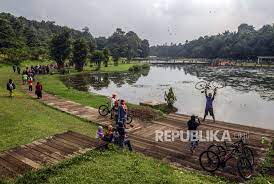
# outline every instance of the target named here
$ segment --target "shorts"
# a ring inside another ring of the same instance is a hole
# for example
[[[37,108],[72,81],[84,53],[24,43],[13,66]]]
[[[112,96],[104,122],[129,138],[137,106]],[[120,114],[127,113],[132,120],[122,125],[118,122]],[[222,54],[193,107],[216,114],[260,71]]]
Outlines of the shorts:
[[[214,108],[206,108],[205,111],[205,115],[208,115],[209,112],[210,116],[214,116],[213,109]]]

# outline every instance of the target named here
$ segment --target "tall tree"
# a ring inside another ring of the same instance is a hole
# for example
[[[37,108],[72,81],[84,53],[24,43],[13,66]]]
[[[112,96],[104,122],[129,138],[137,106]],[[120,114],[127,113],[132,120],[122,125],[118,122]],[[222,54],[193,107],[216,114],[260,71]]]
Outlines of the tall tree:
[[[69,30],[64,30],[64,32],[58,35],[54,36],[51,42],[51,51],[50,53],[52,57],[57,63],[59,70],[63,70],[64,68],[64,66],[65,60],[69,58],[71,51],[71,43],[70,34]]]
[[[101,63],[104,59],[104,55],[102,51],[96,50],[93,54],[91,59],[95,64],[97,66],[97,70],[99,70],[101,66]]]
[[[108,48],[104,48],[103,52],[104,58],[104,63],[105,67],[107,67],[109,62],[110,55],[109,54],[109,49]]]
[[[82,38],[75,40],[73,44],[73,56],[72,60],[75,65],[75,69],[78,71],[83,71],[84,64],[85,64],[88,53],[88,48],[87,44],[84,39],[80,39]]]
[[[148,40],[146,40],[146,39],[142,41],[141,44],[140,49],[141,47],[141,52],[140,56],[144,58],[148,57],[149,56],[150,48]]]

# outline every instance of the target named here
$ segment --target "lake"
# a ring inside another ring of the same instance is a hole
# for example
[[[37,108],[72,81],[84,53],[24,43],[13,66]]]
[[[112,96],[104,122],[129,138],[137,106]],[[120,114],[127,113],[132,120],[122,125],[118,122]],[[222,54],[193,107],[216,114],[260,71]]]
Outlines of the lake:
[[[131,103],[139,104],[140,101],[151,100],[155,100],[164,101],[164,92],[172,87],[177,97],[177,101],[175,105],[178,109],[178,113],[203,116],[205,105],[205,95],[195,88],[196,83],[202,80],[220,82],[225,82],[226,87],[218,90],[214,103],[214,109],[216,120],[270,129],[274,129],[274,69],[252,69],[242,68],[220,67],[212,67],[201,65],[182,65],[162,66],[158,66],[152,66],[148,69],[141,72],[134,73],[130,72],[126,73],[108,73],[86,74],[74,75],[63,78],[63,82],[67,85],[79,90],[110,96],[113,92],[117,93],[120,99],[124,99]]]

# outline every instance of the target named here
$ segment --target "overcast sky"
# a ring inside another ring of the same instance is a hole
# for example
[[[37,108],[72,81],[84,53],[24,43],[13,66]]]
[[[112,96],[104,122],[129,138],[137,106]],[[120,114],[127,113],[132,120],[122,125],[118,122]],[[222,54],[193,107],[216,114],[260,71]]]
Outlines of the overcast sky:
[[[53,20],[57,24],[64,25],[78,29],[81,29],[87,25],[94,36],[110,36],[118,26],[126,31],[132,30],[137,33],[142,38],[148,39],[152,45],[156,44],[185,42],[185,40],[191,40],[197,38],[202,35],[211,35],[228,30],[235,31],[240,23],[246,23],[251,24],[258,28],[265,24],[270,24],[274,23],[274,0],[0,0],[0,11],[9,12],[17,16],[24,16],[30,19],[41,20]]]

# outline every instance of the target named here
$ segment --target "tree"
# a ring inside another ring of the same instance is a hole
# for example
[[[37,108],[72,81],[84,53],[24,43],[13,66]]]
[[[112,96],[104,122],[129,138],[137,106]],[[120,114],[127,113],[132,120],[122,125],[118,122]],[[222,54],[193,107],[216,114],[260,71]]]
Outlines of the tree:
[[[52,58],[57,62],[58,68],[59,70],[63,70],[64,68],[64,66],[65,60],[69,58],[71,51],[71,47],[70,32],[67,30],[64,31],[64,32],[58,35],[54,36],[51,42],[51,48],[50,53]]]
[[[167,102],[169,108],[173,108],[174,103],[177,101],[176,95],[174,93],[172,87],[170,87],[168,93],[166,91],[164,97],[166,102]]]
[[[85,64],[88,52],[88,48],[87,44],[84,39],[80,39],[82,38],[75,40],[73,44],[73,56],[72,60],[75,65],[75,69],[78,71],[83,71],[84,64]]]
[[[95,64],[96,66],[97,64],[97,70],[99,70],[101,66],[101,63],[104,59],[104,55],[102,51],[96,50],[92,55],[91,61],[92,60]]]
[[[16,38],[15,32],[14,31],[9,21],[5,19],[0,18],[0,48],[13,48],[17,47]]]
[[[104,48],[103,52],[104,58],[104,64],[106,68],[108,65],[109,59],[110,55],[109,57],[109,52],[108,48]]]
[[[150,50],[149,45],[149,41],[145,39],[145,41],[144,39],[141,43],[141,47],[140,45],[141,52],[140,56],[144,58],[148,57],[149,55]]]

